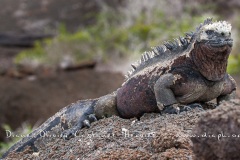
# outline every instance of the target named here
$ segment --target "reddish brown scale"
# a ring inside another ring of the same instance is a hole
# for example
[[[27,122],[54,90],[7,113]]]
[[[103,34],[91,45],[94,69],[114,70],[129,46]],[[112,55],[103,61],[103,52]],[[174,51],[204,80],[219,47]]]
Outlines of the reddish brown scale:
[[[143,115],[145,113],[155,112],[159,112],[158,108],[157,107],[156,100],[153,92],[148,85],[149,80],[149,76],[145,75],[139,75],[141,76],[136,76],[136,78],[132,78],[128,81],[118,90],[117,97],[117,104],[119,113],[121,117],[126,118],[139,117]]]
[[[197,46],[196,44],[191,54],[191,56],[196,67],[204,77],[205,77],[209,80],[213,81],[217,81],[222,79],[226,73],[227,65],[227,60],[231,51],[231,47],[227,46],[224,46],[220,48],[219,47],[215,48],[208,46],[210,45],[202,44],[198,44]]]

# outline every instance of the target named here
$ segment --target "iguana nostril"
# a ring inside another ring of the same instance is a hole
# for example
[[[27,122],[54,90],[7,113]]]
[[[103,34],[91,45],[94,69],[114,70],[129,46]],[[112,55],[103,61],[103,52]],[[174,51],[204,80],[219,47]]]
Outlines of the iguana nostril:
[[[220,33],[222,34],[220,35],[225,36],[225,33],[223,32]]]

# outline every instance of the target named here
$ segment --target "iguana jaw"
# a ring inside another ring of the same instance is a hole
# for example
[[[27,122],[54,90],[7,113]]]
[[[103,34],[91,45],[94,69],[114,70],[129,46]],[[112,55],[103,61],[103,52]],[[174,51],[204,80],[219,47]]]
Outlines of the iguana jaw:
[[[194,48],[191,53],[191,58],[196,67],[196,71],[197,69],[207,80],[214,81],[218,81],[222,79],[225,76],[227,67],[227,63],[229,55],[231,51],[232,47],[226,42],[228,44],[223,45],[223,43],[219,43],[219,45],[213,46],[212,44],[208,44],[203,42],[199,43],[200,42],[196,43],[195,42]]]
[[[226,39],[211,40],[207,41],[206,44],[208,44],[213,47],[222,47],[227,46],[232,47],[233,43],[233,40],[230,38]]]

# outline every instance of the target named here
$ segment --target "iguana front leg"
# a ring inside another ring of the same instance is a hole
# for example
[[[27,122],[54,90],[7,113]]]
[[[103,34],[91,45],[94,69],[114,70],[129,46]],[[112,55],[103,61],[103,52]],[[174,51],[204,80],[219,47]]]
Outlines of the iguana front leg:
[[[217,105],[218,105],[223,101],[229,101],[229,100],[237,98],[236,89],[236,83],[234,79],[228,74],[224,77],[224,83],[222,92],[220,96],[218,97],[217,98]]]
[[[167,112],[178,112],[179,108],[177,107],[178,101],[177,101],[173,92],[171,89],[171,86],[174,85],[175,81],[180,77],[169,73],[168,74],[162,75],[156,82],[154,86],[154,91],[157,104],[158,107],[161,112],[162,110],[163,112],[164,108],[168,107],[169,111]]]
[[[182,78],[182,76],[178,74],[174,74],[168,73],[169,74],[162,75],[156,82],[154,86],[154,90],[155,96],[157,103],[157,105],[159,109],[162,113],[177,114],[180,112],[186,111],[190,110],[194,108],[198,108],[202,110],[203,110],[202,106],[200,104],[196,103],[191,103],[188,105],[180,105],[180,101],[179,103],[172,89],[176,85],[176,81]],[[193,90],[191,94],[187,94],[187,98],[188,97],[190,96],[193,100],[201,94],[196,90],[195,91]]]

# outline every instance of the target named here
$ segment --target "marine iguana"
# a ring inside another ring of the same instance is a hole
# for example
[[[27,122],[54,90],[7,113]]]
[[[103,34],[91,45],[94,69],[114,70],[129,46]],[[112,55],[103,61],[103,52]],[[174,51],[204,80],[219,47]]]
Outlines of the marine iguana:
[[[128,73],[125,81],[119,89],[111,94],[95,99],[85,100],[79,101],[64,108],[50,118],[27,137],[24,138],[11,147],[2,157],[6,157],[10,151],[23,151],[26,146],[30,146],[33,150],[38,151],[33,143],[41,137],[41,133],[51,131],[57,127],[61,127],[63,131],[61,135],[63,138],[68,139],[75,135],[83,127],[90,126],[90,123],[105,116],[118,115],[123,118],[141,117],[145,113],[157,112],[162,113],[178,113],[181,109],[178,107],[182,105],[181,110],[187,110],[192,107],[201,106],[197,103],[207,102],[216,98],[218,104],[223,100],[227,100],[235,96],[236,84],[232,77],[226,73],[227,62],[233,43],[231,36],[231,24],[225,21],[214,22],[209,18],[197,27],[195,32],[187,33],[185,37],[180,37],[172,42],[165,42],[163,45],[153,48],[153,50],[142,55],[141,60],[132,65],[133,70]]]

